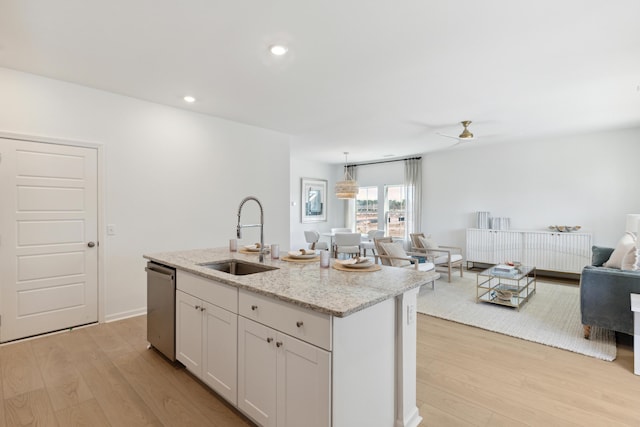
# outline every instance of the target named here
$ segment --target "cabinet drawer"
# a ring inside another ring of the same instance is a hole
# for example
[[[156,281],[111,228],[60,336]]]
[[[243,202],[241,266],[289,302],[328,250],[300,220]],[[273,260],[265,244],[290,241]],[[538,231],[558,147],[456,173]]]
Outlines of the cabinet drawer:
[[[245,317],[268,326],[304,341],[325,349],[331,352],[331,316],[326,314],[316,312],[268,297],[240,289],[239,294],[239,314]]]
[[[208,279],[180,270],[177,273],[176,285],[177,289],[234,313],[238,313],[238,288]]]

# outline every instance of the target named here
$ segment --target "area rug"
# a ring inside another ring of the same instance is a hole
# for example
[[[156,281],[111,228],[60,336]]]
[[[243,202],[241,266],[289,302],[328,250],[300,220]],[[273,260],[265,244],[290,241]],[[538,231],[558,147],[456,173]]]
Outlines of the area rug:
[[[580,315],[579,290],[578,286],[547,283],[538,280],[536,293],[518,311],[514,308],[487,303],[476,303],[476,274],[469,272],[465,278],[456,277],[449,283],[441,279],[435,282],[435,291],[429,286],[423,287],[418,296],[418,312],[440,318],[563,349],[608,361],[616,359],[616,347],[615,332],[593,326],[590,340],[584,339]]]

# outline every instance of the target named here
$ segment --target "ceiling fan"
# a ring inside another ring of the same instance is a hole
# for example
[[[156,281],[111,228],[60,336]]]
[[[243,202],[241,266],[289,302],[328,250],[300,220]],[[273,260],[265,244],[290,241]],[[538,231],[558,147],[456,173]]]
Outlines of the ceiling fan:
[[[462,121],[460,122],[463,126],[463,130],[461,134],[457,136],[450,135],[437,132],[438,135],[458,140],[458,142],[453,146],[471,141],[475,139],[474,135],[468,128],[472,121]]]

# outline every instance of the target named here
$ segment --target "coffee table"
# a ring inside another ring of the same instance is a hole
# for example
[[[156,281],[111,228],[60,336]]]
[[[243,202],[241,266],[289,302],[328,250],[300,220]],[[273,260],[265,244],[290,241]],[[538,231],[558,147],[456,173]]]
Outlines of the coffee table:
[[[516,268],[511,272],[505,272],[496,270],[496,265],[477,274],[477,291],[476,302],[484,302],[506,306],[514,307],[518,310],[536,292],[536,268],[533,266],[520,266]]]

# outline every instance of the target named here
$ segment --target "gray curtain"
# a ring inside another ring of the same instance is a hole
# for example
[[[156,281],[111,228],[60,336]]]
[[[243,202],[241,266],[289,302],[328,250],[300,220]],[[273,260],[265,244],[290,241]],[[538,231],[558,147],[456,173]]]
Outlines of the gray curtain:
[[[406,248],[410,248],[411,244],[409,234],[421,231],[422,204],[422,159],[405,159],[404,176],[405,202],[406,204],[405,227],[405,234],[404,239]]]
[[[345,213],[344,223],[346,228],[350,228],[355,232],[356,224],[356,199],[349,199],[345,200],[345,204],[344,215]],[[357,181],[356,174],[356,165],[351,165],[349,166],[345,166],[345,170],[352,179]]]

